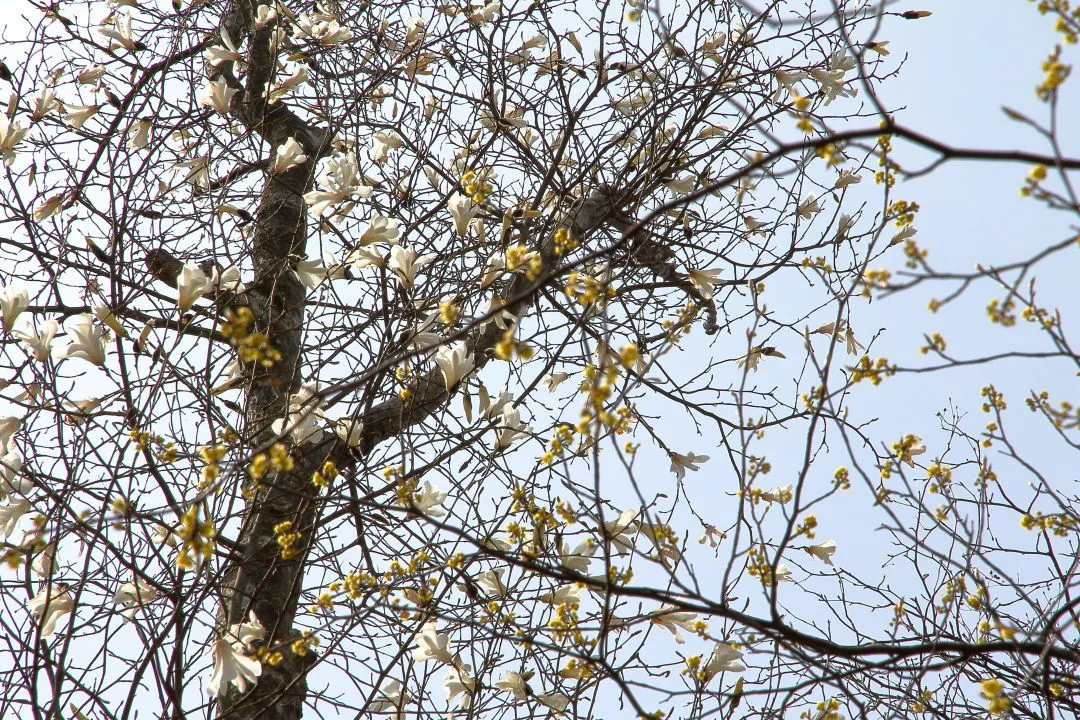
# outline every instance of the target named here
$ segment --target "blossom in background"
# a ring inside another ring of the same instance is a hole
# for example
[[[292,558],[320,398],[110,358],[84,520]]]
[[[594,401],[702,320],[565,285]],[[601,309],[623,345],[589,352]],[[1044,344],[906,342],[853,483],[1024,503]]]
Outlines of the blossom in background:
[[[699,621],[696,613],[677,611],[670,606],[662,606],[658,615],[654,615],[649,622],[669,630],[674,636],[676,643],[683,644],[685,640],[681,633],[679,628],[695,632],[695,624]]]
[[[803,548],[805,551],[828,565],[833,566],[832,556],[836,550],[836,543],[832,539],[821,543]]]
[[[741,672],[745,670],[745,666],[739,662],[742,656],[741,652],[728,643],[717,642],[707,662],[701,670],[701,678],[703,682],[707,682],[721,672]]]
[[[131,125],[128,130],[127,137],[127,147],[132,150],[137,150],[142,149],[148,146],[153,123],[150,119],[143,118]]]
[[[480,211],[480,207],[478,206],[468,197],[456,192],[448,199],[447,207],[453,219],[455,230],[458,236],[463,237],[468,234],[469,227],[472,221]]]
[[[671,460],[670,470],[676,474],[679,480],[684,479],[686,470],[695,471],[699,470],[699,464],[709,460],[709,456],[698,456],[691,452],[685,455],[677,453],[671,452],[669,456]]]
[[[74,601],[68,591],[68,587],[62,584],[54,585],[50,584],[45,585],[27,604],[32,616],[40,629],[41,637],[46,638],[53,636],[59,619],[73,610],[74,606]]]
[[[33,483],[29,478],[25,478],[20,475],[23,463],[23,457],[15,450],[8,450],[0,459],[0,501],[6,500],[12,495],[18,494],[24,496],[28,494],[34,487]]]
[[[536,695],[535,698],[539,703],[559,713],[563,712],[569,704],[570,698],[562,692],[553,692]]]
[[[203,55],[205,62],[212,67],[216,67],[226,62],[240,62],[244,59],[239,53],[233,41],[224,27],[222,27],[219,34],[222,43],[211,45],[204,50]]]
[[[372,135],[371,144],[368,153],[369,158],[378,165],[382,165],[387,161],[390,150],[398,149],[404,146],[404,141],[396,134],[392,132],[377,132]]]
[[[373,713],[386,713],[393,712],[395,720],[404,720],[404,706],[409,703],[409,695],[398,680],[390,679],[380,689],[380,695],[368,705],[368,710]]]
[[[2,156],[5,166],[10,167],[16,158],[15,146],[24,138],[29,130],[4,114],[0,112],[0,156]]]
[[[99,112],[101,105],[91,105],[87,106],[65,103],[62,108],[63,116],[65,122],[74,129],[80,129],[90,119]]]
[[[547,593],[542,594],[539,598],[540,601],[551,605],[574,604],[580,604],[580,597],[581,589],[579,585],[575,583],[565,584]]]
[[[289,398],[287,415],[272,422],[271,429],[279,435],[289,434],[294,443],[301,444],[315,441],[322,434],[322,429],[317,422],[319,418],[322,398],[318,396],[316,386],[306,383],[300,390]]]
[[[231,107],[231,100],[238,90],[230,87],[224,77],[220,77],[215,80],[207,82],[203,92],[199,98],[199,104],[213,109],[221,115],[227,115]]]
[[[448,635],[437,633],[437,625],[435,621],[429,621],[423,625],[420,632],[416,637],[417,645],[413,647],[412,656],[416,662],[424,662],[430,660],[435,660],[447,664],[453,664],[454,658],[450,651],[449,644],[450,639]]]
[[[415,282],[415,274],[418,269],[435,261],[435,256],[431,255],[418,256],[413,248],[394,244],[391,248],[388,267],[393,271],[403,288],[407,290],[411,289]]]
[[[467,665],[447,667],[442,684],[447,693],[448,701],[455,702],[459,708],[464,709],[471,704],[472,696],[476,689],[476,682],[471,673],[471,666]]]
[[[0,507],[0,539],[6,540],[14,531],[22,517],[29,511],[30,507],[29,501],[23,499],[19,500]]]
[[[376,213],[369,222],[367,227],[360,236],[359,245],[364,246],[379,243],[394,244],[400,235],[399,220],[388,218]]]
[[[321,216],[326,209],[333,205],[347,203],[336,210],[333,216],[344,216],[351,210],[354,197],[365,198],[371,196],[372,188],[364,184],[359,172],[355,155],[350,152],[341,156],[333,158],[328,162],[325,171],[319,178],[319,185],[322,189],[309,192],[304,195],[305,202],[309,205],[311,213],[317,217]]]
[[[741,369],[745,366],[748,371],[756,371],[763,356],[786,358],[783,354],[774,347],[770,346],[759,346],[752,349],[748,354],[737,359],[736,367]]]
[[[841,189],[853,184],[860,183],[862,178],[852,170],[840,170],[838,177],[834,184],[834,188]]]
[[[123,606],[122,614],[129,620],[133,619],[139,608],[154,600],[158,597],[157,590],[138,577],[133,580],[122,584],[114,595],[112,602]]]
[[[411,507],[418,512],[429,517],[436,518],[442,517],[446,515],[446,511],[438,506],[448,497],[448,493],[441,491],[429,482],[425,481],[422,487],[417,492],[413,493]]]
[[[706,269],[696,269],[690,268],[688,274],[691,282],[705,300],[713,298],[715,285],[719,282],[718,277],[722,270],[718,268]]]
[[[821,206],[818,199],[815,194],[811,193],[799,204],[797,211],[798,215],[806,220],[810,220],[815,215],[821,211]]]
[[[565,541],[561,541],[559,553],[562,565],[569,570],[583,574],[588,572],[591,559],[597,549],[597,542],[590,536],[577,544],[572,550]]]
[[[616,519],[603,522],[603,535],[611,542],[613,551],[620,555],[632,552],[634,548],[633,536],[638,532],[639,525],[636,519],[639,512],[635,509],[626,509]]]
[[[289,137],[282,144],[277,147],[271,167],[270,174],[274,175],[282,173],[299,164],[306,162],[308,158],[304,151],[302,146],[298,143],[294,137]]]
[[[514,407],[508,406],[503,408],[501,415],[501,424],[496,431],[496,441],[495,448],[496,452],[504,450],[517,440],[528,436],[531,432],[531,427],[521,422],[518,409]]]
[[[516,672],[507,672],[495,683],[495,687],[500,690],[511,693],[518,701],[525,700],[527,696],[526,683],[524,676]]]
[[[501,568],[497,569],[484,571],[478,574],[475,579],[476,583],[490,596],[495,597],[503,597],[507,594],[508,590],[506,586],[502,581],[502,576],[505,570]]]

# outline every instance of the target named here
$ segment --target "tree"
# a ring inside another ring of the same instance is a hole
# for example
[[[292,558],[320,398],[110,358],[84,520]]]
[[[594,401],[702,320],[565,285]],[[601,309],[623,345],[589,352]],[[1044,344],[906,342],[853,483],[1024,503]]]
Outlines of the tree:
[[[1,710],[23,717],[295,717],[604,715],[762,717],[1053,716],[1076,713],[1075,498],[1007,433],[1006,377],[982,391],[990,424],[976,430],[961,412],[897,435],[876,419],[875,387],[972,366],[995,368],[1026,359],[1076,368],[1059,310],[1036,301],[1033,273],[1072,248],[1075,237],[1040,245],[1013,262],[964,273],[934,270],[914,234],[918,203],[896,196],[906,181],[954,160],[1029,163],[1028,196],[1054,209],[1079,212],[1053,121],[1067,69],[1058,49],[1044,65],[1049,124],[1012,114],[1043,133],[1045,152],[956,149],[905,126],[877,92],[902,63],[889,53],[886,31],[930,14],[865,2],[596,4],[277,3],[273,2],[41,3],[24,41],[8,42],[2,76],[13,89],[0,129],[4,165],[3,359],[8,417],[0,425],[0,525],[5,551]],[[992,323],[1031,325],[982,357],[952,356],[940,334],[926,334],[927,365],[870,356],[878,302],[936,282],[951,288],[930,310],[956,306],[986,281],[1001,289],[988,309]],[[1075,407],[1032,388],[1023,427],[1067,452],[1077,448]],[[826,531],[889,555],[888,571],[817,535]],[[1043,3],[1068,41],[1078,27],[1067,6]],[[893,144],[936,154],[929,167],[909,168]]]

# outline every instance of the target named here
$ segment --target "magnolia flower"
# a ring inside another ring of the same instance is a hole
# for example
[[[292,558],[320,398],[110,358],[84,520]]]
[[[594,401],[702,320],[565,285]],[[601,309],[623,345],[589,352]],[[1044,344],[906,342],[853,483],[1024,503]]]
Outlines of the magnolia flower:
[[[751,234],[764,235],[762,228],[764,228],[766,224],[757,220],[753,215],[744,215],[743,220],[744,224]]]
[[[636,520],[638,513],[637,509],[626,509],[616,519],[604,522],[603,527],[603,535],[609,539],[616,553],[622,555],[633,551],[634,547],[633,536],[638,532],[638,524]]]
[[[761,499],[769,503],[776,502],[783,504],[790,501],[793,496],[792,494],[793,486],[790,484],[779,486],[770,490],[761,492]]]
[[[108,306],[102,305],[95,305],[92,309],[95,317],[114,332],[117,337],[126,338],[127,332],[116,315]]]
[[[0,452],[7,452],[10,448],[10,442],[12,437],[18,430],[22,423],[22,419],[17,417],[5,417],[0,419]]]
[[[241,280],[240,269],[233,265],[220,270],[216,264],[212,269],[209,283],[214,292],[225,292],[242,293],[246,289]]]
[[[306,65],[300,65],[290,76],[266,91],[266,95],[268,104],[274,104],[286,96],[296,88],[309,81],[309,73]]]
[[[271,22],[277,18],[276,9],[270,6],[261,4],[256,9],[256,14],[254,19],[256,30],[260,30],[264,28]]]
[[[203,271],[198,265],[191,263],[185,263],[177,279],[177,302],[180,312],[186,312],[191,308],[195,301],[212,290],[212,287],[209,280]]]
[[[408,290],[414,286],[416,270],[435,261],[435,255],[428,255],[418,256],[412,248],[399,245],[393,245],[390,250],[390,254],[388,267],[393,271],[403,288]]]
[[[570,378],[570,373],[562,372],[553,372],[545,376],[541,381],[550,392],[554,392],[560,384]]]
[[[539,703],[548,707],[560,713],[564,711],[569,704],[570,698],[562,692],[553,692],[536,695],[535,698]]]
[[[746,355],[739,358],[736,364],[737,368],[742,368],[745,366],[748,371],[756,371],[762,356],[786,358],[783,354],[774,347],[770,346],[759,346],[754,348]]]
[[[386,243],[391,244],[395,243],[400,234],[399,221],[377,214],[370,219],[367,227],[361,235],[358,243],[363,246],[379,243]]]
[[[473,356],[469,353],[465,341],[460,341],[451,347],[443,346],[436,353],[435,362],[442,373],[446,390],[450,392],[460,381],[474,369],[475,365]]]
[[[838,177],[834,184],[834,188],[844,188],[850,185],[860,183],[862,178],[852,170],[840,170]]]
[[[329,267],[333,267],[335,260],[331,253],[328,258],[311,260],[305,259],[298,261],[294,269],[294,273],[300,281],[302,285],[312,290],[316,289],[328,276],[328,266],[325,259],[330,259]]]
[[[485,5],[469,15],[469,21],[477,25],[483,25],[491,21],[501,12],[502,6],[500,0],[496,0]]]
[[[97,64],[86,67],[76,75],[76,80],[78,84],[92,85],[102,78],[106,72],[106,68],[102,65]]]
[[[791,576],[790,568],[785,564],[780,564],[776,569],[774,576],[776,582],[794,582],[794,580]]]
[[[358,448],[361,443],[363,435],[363,422],[349,418],[340,418],[332,423],[334,434],[346,445],[351,448]]]
[[[505,409],[513,403],[513,395],[506,389],[501,389],[493,402],[486,388],[481,382],[479,393],[481,417],[486,420],[492,419],[502,414]]]
[[[685,455],[677,453],[671,452],[669,456],[671,460],[670,470],[676,474],[679,481],[684,478],[686,470],[697,471],[699,468],[698,463],[702,463],[709,460],[709,456],[698,456],[691,452]]]
[[[707,269],[696,269],[690,268],[688,274],[691,282],[705,300],[713,298],[715,285],[718,284],[718,275],[723,271],[719,268]]]
[[[448,667],[442,683],[448,695],[448,701],[454,702],[457,697],[456,703],[459,708],[463,709],[469,706],[476,688],[476,683],[471,674],[471,666],[467,665]]]
[[[322,20],[310,14],[304,13],[297,18],[293,36],[294,41],[315,43],[324,46],[329,46],[345,42],[353,37],[353,33],[350,29],[342,27],[336,19]]]
[[[272,165],[270,170],[270,174],[280,174],[297,165],[306,162],[308,158],[304,152],[302,146],[298,143],[294,137],[288,137],[285,142],[277,147]]]
[[[105,349],[102,328],[94,323],[94,317],[89,313],[83,313],[73,317],[64,323],[64,327],[68,336],[73,338],[67,345],[57,349],[58,359],[71,358],[77,358],[85,360],[99,366],[103,366],[105,361]]]
[[[454,664],[454,658],[449,648],[449,635],[437,633],[435,621],[429,621],[422,626],[421,631],[416,637],[417,645],[413,647],[412,654],[414,661],[421,662],[434,659],[446,664]]]
[[[39,204],[33,211],[33,219],[40,221],[52,216],[62,209],[69,196],[68,192],[61,192],[51,196]]]
[[[809,546],[803,548],[806,552],[830,566],[833,566],[832,556],[836,550],[836,543],[832,539],[824,542]]]
[[[509,447],[514,441],[528,436],[531,431],[531,427],[521,423],[518,408],[508,406],[503,408],[501,415],[501,424],[496,431],[496,440],[495,451],[499,452]]]
[[[902,242],[916,235],[917,231],[912,225],[908,224],[903,227],[899,232],[894,235],[890,241],[889,245],[893,246]]]
[[[299,445],[317,440],[323,431],[317,423],[322,399],[318,397],[316,386],[307,383],[296,393],[289,397],[287,416],[274,421],[271,426],[273,432],[279,435],[289,434],[293,442]]]
[[[214,668],[208,688],[209,693],[217,698],[224,690],[226,685],[232,683],[240,693],[246,691],[248,685],[256,682],[262,671],[261,661],[246,654],[243,649],[224,639],[216,639],[212,649]]]
[[[199,105],[210,107],[220,114],[224,115],[228,115],[231,105],[231,100],[238,90],[230,87],[224,77],[220,77],[215,80],[208,81],[202,95],[199,98]]]
[[[486,259],[485,264],[480,277],[480,286],[482,290],[501,277],[506,271],[506,257],[504,252],[495,252]]]
[[[561,542],[559,550],[561,563],[566,569],[583,574],[588,572],[592,554],[596,552],[597,544],[592,537],[581,540],[571,551],[565,541]]]
[[[17,451],[11,450],[0,456],[0,501],[7,500],[10,496],[15,494],[25,496],[35,487],[30,479],[21,477],[20,473],[23,463],[23,458]]]
[[[634,115],[634,111],[650,104],[653,98],[652,92],[646,88],[633,95],[611,103],[612,107],[624,115],[629,117]]]
[[[394,133],[377,132],[372,135],[371,144],[368,153],[370,159],[374,162],[380,165],[384,164],[388,158],[389,151],[393,149],[398,149],[404,146],[404,141]]]
[[[805,71],[789,71],[777,70],[773,72],[777,81],[777,87],[772,96],[773,102],[778,102],[784,89],[790,97],[798,97],[801,93],[796,89],[795,84],[804,80],[809,76]]]
[[[150,132],[153,126],[152,121],[144,118],[139,120],[129,128],[127,136],[127,147],[132,150],[138,150],[144,148],[149,144]]]
[[[65,122],[71,127],[75,129],[80,129],[86,121],[93,117],[100,109],[102,105],[92,105],[86,106],[70,104],[63,105],[63,117]]]
[[[111,15],[111,27],[107,26],[98,27],[97,31],[101,36],[110,40],[109,51],[121,48],[133,53],[146,47],[132,38],[131,19],[131,13],[117,13]]]
[[[404,707],[409,701],[409,696],[398,680],[390,679],[380,689],[380,696],[371,702],[368,706],[368,710],[373,713],[395,712],[395,720],[402,720],[404,716]]]
[[[20,520],[30,509],[30,503],[25,499],[21,499],[4,506],[0,506],[0,539],[7,539],[15,530]]]
[[[68,586],[61,584],[55,586],[50,583],[45,585],[41,591],[26,604],[41,631],[41,639],[52,637],[59,619],[73,610],[74,602],[68,591]]]
[[[890,41],[873,41],[865,43],[866,48],[884,56],[889,54],[888,46]]]
[[[706,126],[700,131],[696,137],[696,139],[707,139],[715,137],[721,137],[725,135],[729,132],[729,128],[721,124],[706,123]]]
[[[216,67],[226,62],[242,62],[243,59],[225,28],[222,26],[219,35],[223,45],[211,45],[204,50],[203,55],[205,62],[212,67]]]
[[[915,467],[914,456],[920,455],[926,452],[926,447],[921,438],[912,434],[908,434],[902,441],[893,444],[893,448],[897,455],[897,459],[913,468]]]
[[[542,602],[553,605],[569,604],[568,605],[580,604],[580,597],[581,589],[579,585],[575,583],[563,585],[550,592],[542,594],[538,599]]]
[[[335,215],[345,216],[351,209],[353,196],[364,198],[371,196],[372,188],[363,184],[363,179],[359,174],[355,155],[350,152],[340,157],[333,158],[327,163],[326,170],[319,178],[319,184],[322,190],[308,192],[303,196],[313,215],[320,216],[329,206],[350,201],[349,203],[336,211]]]
[[[821,206],[815,194],[811,193],[799,204],[797,211],[799,216],[807,220],[812,219],[814,215],[821,211]]]
[[[11,166],[16,156],[14,148],[25,136],[29,128],[23,128],[19,123],[15,122],[5,114],[0,113],[0,153],[3,157],[5,166]]]
[[[525,700],[527,696],[526,683],[524,676],[516,672],[507,672],[502,678],[495,682],[495,687],[500,690],[511,693],[517,700]]]
[[[650,619],[651,623],[667,629],[674,635],[676,643],[684,644],[685,640],[681,633],[680,628],[695,632],[695,625],[698,621],[696,613],[676,611],[670,606],[666,605],[660,608],[660,613]]]
[[[839,242],[847,238],[849,232],[854,225],[855,221],[849,214],[841,214],[837,222],[837,227],[835,236],[835,240]]]
[[[19,315],[25,310],[29,303],[29,292],[25,289],[9,285],[0,290],[0,311],[2,315],[3,326],[5,331],[10,331]]]
[[[133,619],[138,610],[138,608],[151,602],[158,597],[157,589],[135,576],[135,580],[122,584],[114,595],[112,602],[125,606],[121,613],[129,620]]]
[[[363,269],[373,267],[385,267],[387,259],[381,251],[373,248],[361,247],[357,247],[350,251],[344,261],[356,269]]]
[[[860,351],[864,349],[864,346],[857,341],[852,330],[849,325],[845,333],[845,340],[846,352],[850,355],[856,355],[860,354]]]
[[[717,642],[708,660],[700,672],[703,681],[707,682],[721,672],[740,672],[746,669],[739,661],[743,654],[727,643]]]
[[[457,235],[463,237],[467,235],[472,221],[480,212],[480,208],[468,197],[456,192],[450,196],[447,204],[447,208],[452,216]]]
[[[719,541],[725,538],[725,535],[714,526],[710,524],[704,524],[703,528],[704,530],[703,534],[698,539],[698,544],[705,544],[707,541],[712,549],[718,547]]]
[[[475,579],[477,584],[490,596],[495,597],[504,597],[508,593],[508,589],[501,579],[505,569],[498,569],[484,571],[477,575]]]
[[[844,76],[845,72],[841,69],[828,69],[818,68],[810,71],[810,75],[819,85],[820,92],[825,96],[825,106],[829,105],[836,97],[853,97],[857,94],[855,89],[846,87]]]
[[[42,578],[47,578],[51,576],[53,571],[57,546],[57,542],[54,540],[45,545],[35,556],[31,568],[35,575]]]
[[[438,506],[447,498],[448,493],[441,491],[426,480],[422,487],[412,495],[411,508],[420,513],[429,517],[436,518],[442,517],[446,515],[446,511]]]

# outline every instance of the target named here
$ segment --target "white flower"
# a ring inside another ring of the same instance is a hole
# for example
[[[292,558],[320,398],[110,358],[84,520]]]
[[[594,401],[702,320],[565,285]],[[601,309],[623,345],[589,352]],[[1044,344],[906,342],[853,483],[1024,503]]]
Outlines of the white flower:
[[[391,244],[395,243],[400,234],[399,221],[377,214],[370,219],[367,227],[360,236],[359,245],[364,246],[379,243],[386,243]]]
[[[255,23],[256,30],[260,30],[265,27],[277,17],[276,9],[266,5],[259,5],[256,10]]]
[[[547,388],[549,392],[554,392],[560,384],[569,378],[571,374],[564,372],[553,372],[545,376],[541,381]]]
[[[224,637],[237,648],[247,652],[253,652],[255,642],[265,639],[265,629],[253,610],[249,612],[247,621],[230,625]]]
[[[502,580],[504,569],[499,569],[483,571],[475,578],[477,584],[491,596],[496,597],[503,597],[507,594],[508,590]]]
[[[448,494],[439,490],[439,489],[426,480],[422,487],[413,494],[411,507],[418,512],[429,517],[436,518],[442,517],[446,515],[446,511],[438,506],[447,498]]]
[[[181,312],[186,312],[191,308],[195,301],[212,290],[212,287],[209,280],[203,271],[198,265],[191,263],[185,263],[177,279],[177,304]]]
[[[205,62],[212,67],[216,67],[226,62],[241,62],[243,59],[225,28],[222,26],[219,35],[223,45],[211,45],[204,50],[203,55]]]
[[[89,313],[83,313],[73,317],[64,323],[66,334],[73,339],[66,345],[57,350],[58,359],[71,358],[77,358],[85,360],[99,366],[103,366],[105,361],[105,349],[102,328],[94,323],[94,317]]]
[[[691,268],[688,272],[691,282],[705,300],[713,298],[715,285],[718,284],[718,275],[723,271],[719,268],[707,269],[695,269]]]
[[[42,578],[47,578],[51,576],[53,570],[57,546],[57,542],[54,540],[45,545],[35,556],[31,566],[31,568],[35,575]]]
[[[800,216],[807,220],[812,219],[814,215],[821,211],[821,206],[815,194],[811,193],[799,204],[797,211]]]
[[[827,541],[803,548],[807,553],[824,562],[828,565],[833,566],[832,556],[836,550],[836,543],[832,540]]]
[[[604,522],[603,533],[610,541],[616,553],[622,555],[633,551],[634,547],[633,537],[639,529],[636,519],[639,512],[635,509],[626,509],[616,519]]]
[[[680,632],[680,628],[695,632],[694,626],[698,617],[696,613],[676,611],[670,606],[662,606],[658,615],[653,616],[650,621],[654,624],[667,629],[674,635],[676,643],[683,644],[685,640]]]
[[[74,602],[69,593],[66,585],[58,585],[46,584],[40,592],[28,602],[27,606],[32,616],[40,628],[42,639],[47,638],[53,635],[59,619],[73,610]]]
[[[442,373],[446,390],[450,392],[460,381],[474,369],[475,364],[473,356],[469,353],[465,341],[460,341],[451,347],[447,346],[440,347],[435,356],[435,362]]]
[[[476,688],[475,678],[471,676],[471,666],[467,665],[448,667],[442,683],[448,695],[448,701],[454,702],[457,697],[456,703],[459,708],[463,709],[469,706]]]
[[[349,418],[340,418],[332,423],[333,427],[333,431],[338,438],[350,448],[356,448],[360,446],[363,435],[363,422]]]
[[[780,564],[776,569],[774,577],[777,583],[782,582],[794,582],[794,580],[791,576],[790,568],[785,564]]]
[[[468,197],[456,192],[448,199],[447,208],[453,219],[455,230],[458,236],[464,237],[468,233],[471,222],[479,213],[481,209]]]
[[[748,371],[752,370],[756,372],[759,362],[763,356],[786,358],[783,354],[774,347],[770,346],[759,346],[753,348],[748,354],[737,359],[736,366],[741,369],[745,366]]]
[[[308,158],[304,152],[302,146],[298,143],[294,137],[288,137],[284,143],[278,146],[274,156],[273,163],[270,170],[270,174],[280,174],[297,165],[306,162]]]
[[[492,401],[486,387],[481,383],[479,393],[481,417],[486,420],[494,418],[502,414],[503,410],[513,402],[513,396],[506,388],[502,389],[496,397],[494,401]]]
[[[0,501],[6,500],[12,495],[16,494],[26,496],[34,487],[33,482],[27,478],[20,477],[20,473],[23,463],[23,458],[17,451],[11,450],[0,457]]]
[[[404,146],[404,141],[394,133],[377,132],[372,135],[371,144],[368,154],[370,159],[374,162],[380,165],[384,164],[388,158],[390,149],[398,149]]]
[[[849,214],[841,214],[837,222],[837,227],[835,237],[836,241],[841,241],[847,238],[849,232],[854,225],[855,221]]]
[[[1,310],[4,330],[10,331],[19,315],[25,310],[29,303],[29,292],[25,289],[9,285],[0,290],[0,312]]]
[[[75,129],[79,129],[100,110],[101,105],[92,105],[86,106],[70,104],[63,105],[63,117],[65,122],[71,127]]]
[[[113,331],[117,337],[123,338],[127,338],[127,332],[120,321],[110,307],[103,305],[95,305],[92,309],[95,317]]]
[[[912,225],[909,224],[904,226],[901,230],[892,237],[889,244],[891,246],[898,244],[916,235],[917,231]]]
[[[418,256],[412,248],[399,245],[393,245],[390,250],[390,254],[388,267],[392,270],[403,288],[407,290],[411,289],[415,282],[416,270],[431,263],[436,259],[434,255],[428,255]]]
[[[224,77],[220,77],[215,80],[208,81],[202,95],[199,98],[199,105],[210,107],[222,115],[228,115],[231,105],[231,100],[238,90],[230,87]]]
[[[913,468],[915,467],[914,456],[920,455],[926,452],[926,447],[921,438],[909,433],[901,442],[893,444],[893,449],[896,451],[898,460],[908,465]]]
[[[525,700],[527,696],[525,678],[520,673],[514,672],[507,672],[502,678],[495,682],[495,687],[500,690],[511,693],[517,700]]]
[[[81,71],[76,76],[76,80],[79,84],[92,85],[105,75],[107,69],[102,65],[96,64],[87,67]]]
[[[569,704],[570,698],[562,692],[553,692],[536,695],[535,698],[539,703],[548,707],[560,713],[564,711]]]
[[[793,496],[792,494],[793,486],[790,484],[779,486],[770,490],[761,492],[761,499],[769,503],[776,502],[783,504],[790,501]]]
[[[387,259],[380,250],[374,248],[358,247],[350,251],[344,261],[356,269],[363,269],[373,267],[382,267],[386,265]]]
[[[0,113],[0,155],[3,155],[4,165],[9,166],[13,163],[16,156],[15,147],[24,137],[28,131],[28,128],[23,128],[19,123],[15,122],[5,114]]]
[[[363,184],[363,178],[360,176],[355,155],[349,152],[340,157],[333,158],[327,163],[326,170],[319,178],[319,184],[322,190],[308,192],[303,196],[313,215],[319,216],[332,205],[349,202],[335,211],[334,216],[345,216],[351,209],[353,196],[364,198],[371,196],[372,188]]]
[[[485,5],[481,8],[469,15],[469,20],[476,25],[483,25],[493,20],[501,11],[501,2],[496,0]]]
[[[888,55],[890,51],[888,49],[889,41],[872,41],[865,43],[865,47],[869,50],[871,50],[883,56]]]
[[[241,280],[240,269],[233,265],[220,269],[215,265],[212,269],[209,283],[214,292],[224,292],[242,293],[246,289]]]
[[[268,90],[266,92],[268,104],[274,104],[286,96],[296,88],[309,81],[309,73],[306,65],[300,65],[289,77]],[[370,188],[368,192],[370,195]]]
[[[137,576],[134,580],[120,585],[111,602],[125,606],[121,613],[129,620],[133,619],[139,608],[151,602],[158,597],[157,590]]]
[[[294,40],[300,42],[310,42],[325,46],[329,46],[345,42],[353,37],[353,33],[350,29],[342,27],[335,18],[324,20],[307,13],[300,15],[297,19],[293,35]]]
[[[676,474],[678,479],[681,480],[685,477],[686,470],[697,471],[699,467],[698,463],[702,463],[709,460],[709,456],[698,456],[691,452],[685,455],[677,453],[671,452],[669,456],[671,460],[670,470]]]
[[[395,720],[403,720],[404,714],[404,707],[409,701],[409,696],[398,680],[390,679],[380,689],[380,696],[371,702],[368,706],[368,711],[374,713],[395,712]]]
[[[539,597],[539,601],[553,605],[572,604],[580,604],[580,595],[581,589],[579,585],[575,583],[563,585],[550,592],[544,594]]]
[[[51,196],[42,202],[33,210],[33,219],[40,221],[52,216],[63,209],[65,203],[69,197],[69,193],[65,192],[61,192]]]
[[[217,697],[225,690],[225,686],[230,683],[234,685],[240,693],[246,691],[248,685],[256,682],[262,671],[261,661],[244,653],[243,649],[224,639],[216,639],[212,649],[214,668],[208,688],[210,695]]]
[[[777,87],[772,96],[773,103],[779,101],[783,90],[786,90],[789,96],[793,97],[797,97],[801,94],[795,86],[795,84],[804,80],[809,76],[805,71],[789,71],[777,70],[773,72],[777,81]]]
[[[703,679],[706,683],[722,671],[740,672],[746,669],[739,661],[743,654],[727,643],[717,642],[708,660],[701,671]]]
[[[501,277],[506,272],[506,260],[505,253],[501,252],[495,252],[487,258],[480,279],[480,286],[482,290]]]
[[[849,325],[845,333],[845,340],[846,350],[849,355],[858,355],[865,347],[857,341],[852,330]]]
[[[766,224],[757,220],[753,215],[744,215],[743,220],[744,224],[751,234],[764,235],[762,228],[764,228]]]
[[[97,29],[98,34],[110,40],[109,50],[122,48],[132,53],[142,48],[141,44],[132,38],[131,13],[117,13],[111,15],[111,26],[102,26]]]
[[[698,538],[698,543],[701,544],[708,542],[711,548],[715,548],[718,547],[719,541],[725,538],[725,534],[721,532],[714,526],[710,524],[704,524],[704,533]]]
[[[840,170],[838,177],[834,184],[834,188],[844,188],[850,185],[860,183],[863,178],[851,170]]]
[[[819,84],[821,93],[825,95],[825,106],[829,105],[836,97],[853,97],[857,94],[855,89],[846,87],[844,77],[845,71],[841,69],[828,69],[818,68],[810,71],[811,77]]]
[[[581,541],[571,550],[565,541],[561,542],[559,551],[561,563],[566,569],[583,574],[588,572],[592,554],[596,553],[597,543],[591,536]]]
[[[138,150],[144,148],[149,144],[150,134],[153,124],[151,120],[143,118],[139,120],[129,128],[127,136],[127,147],[132,150]]]
[[[437,626],[435,621],[429,621],[423,625],[420,633],[416,636],[417,644],[412,651],[413,659],[417,662],[423,662],[433,659],[446,664],[453,664],[454,658],[449,648],[449,635],[437,633]]]
[[[729,128],[720,124],[706,123],[706,126],[700,131],[696,137],[696,139],[706,139],[716,137],[721,137],[725,135],[729,132]]]
[[[646,88],[633,95],[611,103],[612,107],[627,117],[633,116],[635,110],[642,108],[652,102],[653,96],[651,91]]]
[[[0,539],[6,539],[13,533],[17,526],[19,521],[30,509],[30,503],[26,499],[22,499],[0,507]]]
[[[317,394],[317,390],[314,385],[307,384],[289,398],[287,416],[273,421],[271,428],[277,435],[284,435],[287,431],[293,442],[299,445],[317,440],[322,433],[322,429],[318,425],[319,412],[322,401]]]
[[[518,408],[508,406],[503,408],[501,415],[501,424],[496,431],[496,440],[495,451],[499,452],[509,447],[514,441],[528,436],[531,432],[531,426],[521,423]]]

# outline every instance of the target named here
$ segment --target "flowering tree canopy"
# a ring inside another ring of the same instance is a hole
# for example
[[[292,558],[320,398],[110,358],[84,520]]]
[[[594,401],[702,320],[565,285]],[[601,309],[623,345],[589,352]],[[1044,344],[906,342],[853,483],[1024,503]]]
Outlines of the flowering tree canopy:
[[[0,716],[93,718],[506,717],[948,717],[1077,714],[1076,502],[1062,470],[1079,446],[1077,408],[1024,378],[1077,372],[1062,315],[1034,276],[1075,250],[1076,236],[1026,242],[1002,261],[966,256],[962,270],[934,268],[917,232],[920,205],[904,184],[954,162],[1024,163],[1026,201],[1080,215],[1068,172],[1080,167],[1057,142],[1058,94],[1070,71],[1059,47],[1044,63],[1042,119],[1008,111],[1046,142],[1028,152],[956,148],[913,129],[884,97],[905,56],[887,37],[931,13],[876,0],[460,3],[332,0],[27,0],[7,30],[0,84],[10,98],[0,114],[0,399]],[[989,290],[994,347],[952,348],[934,331],[907,358],[882,356],[884,330],[955,309],[954,327]],[[927,378],[978,375],[982,397],[942,391],[937,418],[880,401],[930,392]],[[1041,3],[1068,45],[1080,27],[1067,2]],[[928,310],[910,311],[927,285],[936,288]]]

